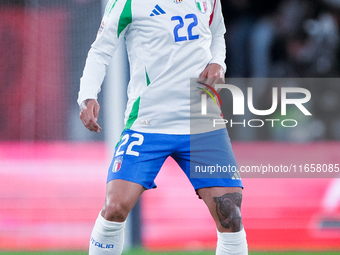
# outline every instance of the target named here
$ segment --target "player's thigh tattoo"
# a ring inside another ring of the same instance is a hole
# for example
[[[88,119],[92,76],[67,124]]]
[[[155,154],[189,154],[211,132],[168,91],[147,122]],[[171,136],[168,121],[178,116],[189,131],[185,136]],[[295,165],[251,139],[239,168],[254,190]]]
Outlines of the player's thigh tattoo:
[[[219,218],[220,223],[223,227],[227,229],[231,229],[232,232],[237,232],[241,230],[242,222],[240,209],[242,200],[242,194],[238,193],[239,192],[235,192],[233,193],[227,193],[222,196],[218,197],[213,197],[213,199],[216,204],[216,208],[217,214]]]

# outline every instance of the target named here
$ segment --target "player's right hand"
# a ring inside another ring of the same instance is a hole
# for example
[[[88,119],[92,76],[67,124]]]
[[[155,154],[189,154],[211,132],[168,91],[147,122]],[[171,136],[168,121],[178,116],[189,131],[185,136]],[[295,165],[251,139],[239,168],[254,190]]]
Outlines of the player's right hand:
[[[80,118],[85,127],[89,129],[91,131],[99,133],[102,129],[97,122],[100,108],[99,103],[94,99],[86,99],[81,103],[80,108]]]

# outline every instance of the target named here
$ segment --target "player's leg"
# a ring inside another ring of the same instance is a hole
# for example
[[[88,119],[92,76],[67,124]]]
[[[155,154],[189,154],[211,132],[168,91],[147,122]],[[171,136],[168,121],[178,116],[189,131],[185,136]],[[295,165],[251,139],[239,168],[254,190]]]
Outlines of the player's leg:
[[[203,199],[209,210],[216,224],[218,239],[216,251],[216,255],[229,254],[237,254],[244,255],[248,254],[246,235],[242,223],[241,211],[242,193],[242,188],[238,187],[211,187],[207,188],[202,188],[197,190],[198,195]]]
[[[218,238],[216,253],[217,255],[228,254],[237,254],[242,255],[247,254],[247,245],[245,232],[242,225],[241,211],[242,191],[243,186],[237,169],[237,165],[231,145],[229,137],[226,129],[221,129],[215,131],[192,135],[190,137],[190,141],[186,146],[182,146],[174,156],[174,157],[186,174],[198,194],[208,206],[210,212],[216,223]]]
[[[138,199],[145,189],[142,185],[133,182],[117,179],[111,181],[107,183],[106,198],[104,206],[101,212],[102,217],[109,221],[121,222],[125,221],[129,213],[132,209],[136,203]]]
[[[122,135],[122,139],[118,144],[110,167],[108,173],[106,199],[105,204],[96,222],[91,238],[89,255],[104,255],[108,254],[113,255],[121,254],[123,246],[123,233],[126,217],[133,207],[144,190],[156,187],[154,180],[165,160],[171,152],[171,137],[158,134],[136,132],[131,130],[125,130]]]
[[[124,241],[124,235],[125,221],[128,215],[145,189],[142,185],[124,180],[116,179],[107,183],[106,198],[104,206],[97,219],[91,235],[89,255],[118,255],[122,253]]]
[[[207,206],[216,224],[218,231],[223,232],[239,232],[243,228],[242,223],[241,214],[242,188],[238,187],[211,187],[207,188],[202,188],[196,191],[203,200]]]

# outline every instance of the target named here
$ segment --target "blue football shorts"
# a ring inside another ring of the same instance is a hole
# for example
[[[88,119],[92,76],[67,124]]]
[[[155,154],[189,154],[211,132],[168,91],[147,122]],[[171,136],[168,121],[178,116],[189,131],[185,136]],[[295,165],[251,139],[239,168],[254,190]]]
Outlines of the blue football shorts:
[[[159,172],[165,160],[170,156],[176,161],[189,179],[195,190],[208,187],[243,187],[242,182],[238,175],[233,171],[222,171],[222,169],[227,170],[229,165],[229,170],[237,167],[236,161],[232,149],[228,133],[226,129],[222,129],[205,133],[189,135],[158,134],[154,133],[142,133],[127,129],[122,134],[120,142],[116,145],[114,157],[110,166],[108,174],[107,182],[115,179],[119,179],[129,181],[140,184],[146,189],[156,188],[154,180]]]

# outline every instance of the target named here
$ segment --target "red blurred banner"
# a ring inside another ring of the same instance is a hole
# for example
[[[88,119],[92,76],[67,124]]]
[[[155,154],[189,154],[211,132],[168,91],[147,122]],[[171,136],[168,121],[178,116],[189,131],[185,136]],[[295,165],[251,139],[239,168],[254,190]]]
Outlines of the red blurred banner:
[[[0,12],[0,94],[1,99],[0,104],[0,140],[58,140],[66,138],[66,131],[65,120],[66,116],[65,101],[67,78],[66,80],[67,60],[67,24],[68,19],[67,12],[61,9],[35,8],[9,8],[1,7]]]
[[[76,143],[72,144],[62,143],[0,143],[0,250],[85,250],[88,246],[93,225],[104,202],[106,178],[108,166],[108,151],[104,143]]]

